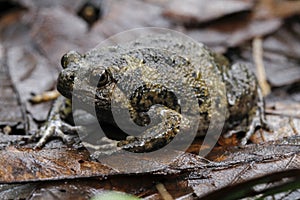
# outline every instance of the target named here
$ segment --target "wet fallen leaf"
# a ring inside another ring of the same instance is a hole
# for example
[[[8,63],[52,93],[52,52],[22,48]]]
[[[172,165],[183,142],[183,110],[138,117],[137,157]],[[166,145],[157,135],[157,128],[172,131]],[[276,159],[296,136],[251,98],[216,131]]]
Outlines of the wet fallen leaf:
[[[88,156],[90,155],[86,152],[82,152],[74,150],[62,149],[44,149],[39,151],[35,151],[31,149],[18,149],[11,147],[9,147],[4,150],[0,151],[1,157],[0,182],[4,183],[13,182],[18,182],[44,180],[50,180],[70,178],[83,177],[88,177],[95,176],[102,177],[115,173],[113,170],[96,162],[90,162]]]
[[[78,49],[79,43],[79,39],[84,37],[88,29],[88,25],[80,18],[70,13],[65,9],[58,7],[53,8],[44,8],[40,9],[37,18],[33,18],[32,23],[31,34],[32,38],[39,47],[44,54],[52,63],[55,67],[60,65],[60,60],[63,54],[70,50]]]
[[[260,0],[262,1],[258,1],[255,8],[255,13],[254,11],[255,18],[272,18],[276,17],[285,18],[290,17],[294,15],[300,14],[300,3],[299,1],[279,0]]]
[[[189,29],[185,32],[191,37],[200,42],[202,42],[217,50],[219,49],[221,50],[217,51],[223,53],[228,49],[223,47],[234,47],[242,44],[247,41],[251,40],[257,36],[263,36],[271,33],[277,30],[281,25],[282,21],[278,19],[262,20],[252,20],[248,14],[238,17],[240,18],[234,17],[229,17],[208,25],[204,28],[200,29]]]
[[[27,125],[27,121],[24,108],[21,102],[21,100],[18,92],[13,84],[9,70],[6,58],[7,54],[6,49],[0,45],[0,94],[1,92],[0,101],[0,128],[7,127],[16,129],[15,132],[19,131],[24,132],[28,129]],[[7,132],[4,128],[3,132]]]
[[[202,0],[191,0],[183,1],[179,0],[170,1],[166,7],[163,12],[164,15],[177,23],[196,24],[207,22],[231,14],[244,11],[249,11],[253,6],[254,2],[251,0],[245,0],[241,1],[237,0],[229,0],[225,1],[221,0],[214,0],[210,1]]]
[[[63,7],[67,9],[68,10],[74,11],[75,14],[78,8],[85,3],[85,0],[62,0],[58,1],[56,0],[52,1],[46,0],[15,0],[13,1],[18,3],[18,4],[23,6],[33,11],[35,10],[39,10],[41,8],[47,8],[51,7],[52,8],[59,7]]]
[[[300,78],[300,72],[298,63],[297,59],[291,58],[288,57],[279,52],[272,52],[272,50],[264,50],[263,55],[263,61],[265,68],[267,81],[269,82],[272,87],[280,87],[293,84],[299,82]],[[240,61],[248,63],[248,64],[251,69],[251,66],[253,70],[256,74],[256,70],[254,70],[251,50],[248,48],[246,48],[242,50],[242,60],[240,60]]]
[[[152,4],[136,0],[132,0],[116,1],[114,0],[110,2],[107,13],[103,17],[103,19],[96,23],[91,31],[95,34],[100,34],[108,37],[120,32],[135,28],[152,27],[158,27],[167,28],[171,26],[169,21],[161,17],[162,7]]]
[[[289,170],[281,172],[274,173],[253,179],[240,184],[232,185],[225,187],[221,189],[216,192],[212,192],[205,196],[200,199],[206,200],[213,199],[223,199],[230,200],[246,198],[248,197],[252,199],[255,198],[269,198],[267,197],[273,198],[277,195],[287,197],[287,199],[293,199],[293,196],[299,196],[299,190],[297,190],[299,184],[300,170]],[[226,194],[226,196],[223,195]]]
[[[275,33],[264,39],[263,43],[263,47],[266,52],[270,52],[277,53],[281,55],[283,55],[288,59],[299,59],[300,55],[300,39],[299,41],[300,33],[300,25],[299,25],[297,17],[289,20],[289,23],[285,23],[284,26],[277,31]]]

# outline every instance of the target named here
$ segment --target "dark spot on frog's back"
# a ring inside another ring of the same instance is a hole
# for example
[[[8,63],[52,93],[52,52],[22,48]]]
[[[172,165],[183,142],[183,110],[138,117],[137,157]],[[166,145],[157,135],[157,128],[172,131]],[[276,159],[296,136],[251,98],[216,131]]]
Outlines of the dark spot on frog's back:
[[[131,105],[136,109],[142,111],[147,111],[151,108],[150,107],[156,104],[164,105],[165,106],[180,112],[180,107],[178,101],[178,100],[175,94],[167,88],[161,85],[151,85],[147,84],[140,87],[136,89],[132,95],[130,97]]]

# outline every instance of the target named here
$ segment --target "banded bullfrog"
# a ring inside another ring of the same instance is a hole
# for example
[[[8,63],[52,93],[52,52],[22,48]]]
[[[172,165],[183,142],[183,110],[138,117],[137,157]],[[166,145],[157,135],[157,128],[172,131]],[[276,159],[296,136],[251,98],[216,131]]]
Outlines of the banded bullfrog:
[[[204,44],[198,44],[168,35],[158,35],[140,37],[134,41],[108,47],[98,47],[84,54],[73,51],[66,53],[62,58],[61,63],[63,68],[58,77],[57,89],[65,98],[57,101],[49,117],[49,121],[43,128],[44,134],[37,145],[39,147],[45,144],[46,140],[53,135],[60,136],[67,141],[71,139],[62,132],[72,130],[79,128],[60,121],[62,117],[71,114],[71,109],[64,103],[68,98],[82,105],[84,110],[90,113],[94,112],[99,122],[120,129],[116,129],[122,137],[115,143],[116,147],[134,152],[144,152],[153,151],[166,145],[172,141],[174,137],[180,133],[181,129],[190,128],[192,119],[196,119],[197,127],[196,131],[198,136],[205,135],[208,129],[219,123],[224,124],[222,134],[228,136],[235,134],[242,134],[241,145],[245,145],[257,127],[268,128],[264,112],[264,102],[261,91],[254,74],[250,72],[245,64],[230,64],[226,58],[211,51]],[[124,131],[121,127],[131,124],[130,119],[136,126],[144,128],[139,134],[132,134],[130,127]],[[126,120],[122,114],[124,110],[130,120]],[[152,122],[156,122],[151,126],[147,127]],[[58,110],[64,107],[64,112]],[[217,123],[211,125],[213,120]],[[110,139],[110,134],[105,135]]]

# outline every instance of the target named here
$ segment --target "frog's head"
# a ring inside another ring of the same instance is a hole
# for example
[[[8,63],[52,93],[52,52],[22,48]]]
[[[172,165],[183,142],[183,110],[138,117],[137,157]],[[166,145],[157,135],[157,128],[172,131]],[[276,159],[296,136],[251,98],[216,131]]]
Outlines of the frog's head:
[[[61,62],[63,69],[59,75],[58,80],[57,88],[60,93],[67,98],[74,98],[85,105],[94,106],[105,108],[108,108],[110,104],[111,94],[115,86],[115,82],[109,68],[103,66],[99,66],[96,61],[91,61],[78,53],[78,52],[71,51],[62,56]]]
[[[72,94],[74,83],[74,79],[76,75],[79,68],[79,63],[81,59],[81,55],[77,52],[73,51],[71,51],[67,53],[61,58],[61,64],[63,68],[58,77],[57,86],[58,91],[64,96],[71,99],[72,98]]]

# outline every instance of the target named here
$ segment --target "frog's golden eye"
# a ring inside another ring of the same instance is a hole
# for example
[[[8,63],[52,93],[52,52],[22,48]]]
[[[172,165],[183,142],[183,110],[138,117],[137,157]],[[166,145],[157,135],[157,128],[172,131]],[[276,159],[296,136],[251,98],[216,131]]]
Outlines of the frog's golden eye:
[[[64,69],[67,68],[68,62],[68,58],[66,53],[64,56],[63,54],[63,57],[61,59],[61,65]]]
[[[92,72],[90,76],[90,81],[91,85],[99,87],[106,85],[109,81],[109,74],[106,70],[101,73],[93,72]]]
[[[70,63],[78,64],[79,60],[80,62],[81,56],[78,52],[75,51],[71,51],[67,53],[62,56],[61,61],[61,65],[64,69],[67,68]]]

